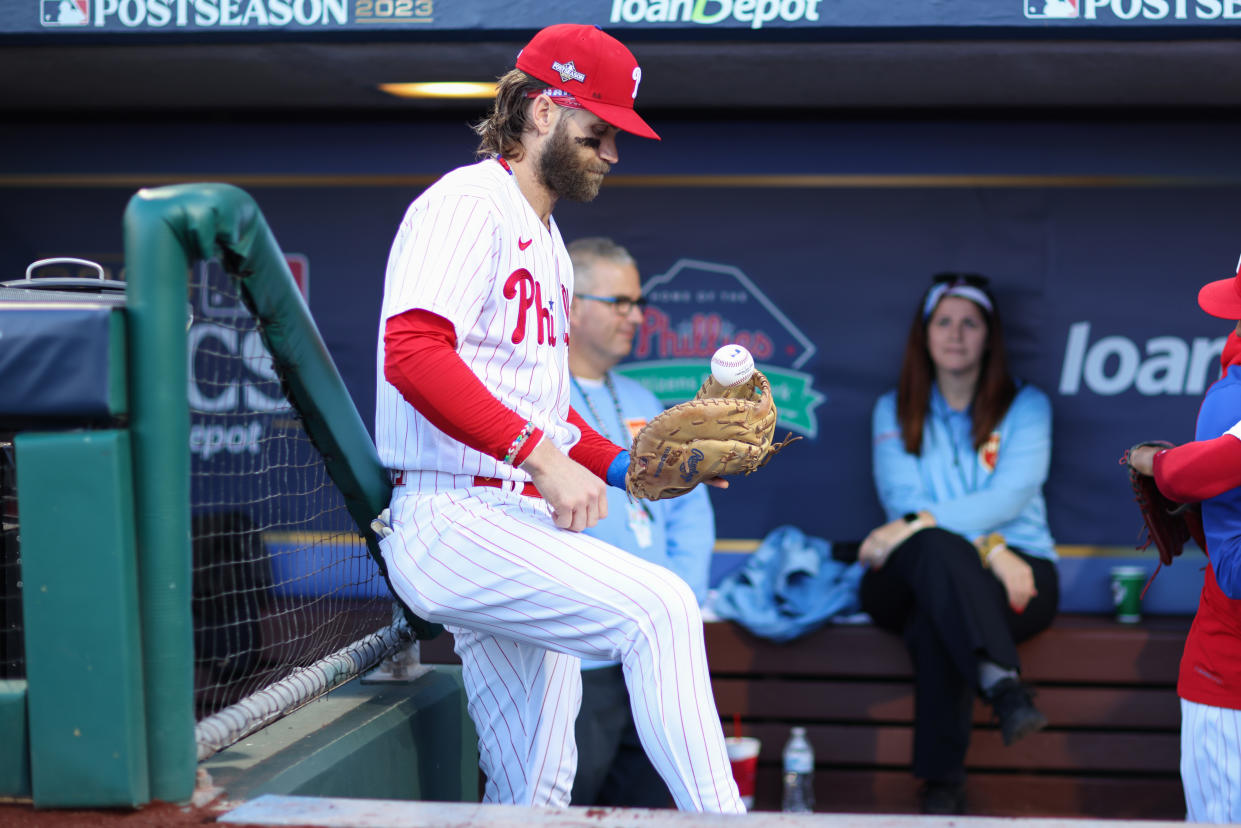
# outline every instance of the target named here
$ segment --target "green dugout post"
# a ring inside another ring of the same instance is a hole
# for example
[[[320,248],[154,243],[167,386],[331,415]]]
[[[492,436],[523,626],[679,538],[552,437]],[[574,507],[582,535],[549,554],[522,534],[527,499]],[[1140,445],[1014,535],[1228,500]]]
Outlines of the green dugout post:
[[[177,204],[159,190],[142,190],[131,198],[123,220],[127,282],[128,346],[131,387],[131,424],[140,605],[151,798],[172,802],[188,802],[194,790],[196,767],[193,696],[192,556],[190,532],[186,318],[191,242],[183,221],[177,221]]]

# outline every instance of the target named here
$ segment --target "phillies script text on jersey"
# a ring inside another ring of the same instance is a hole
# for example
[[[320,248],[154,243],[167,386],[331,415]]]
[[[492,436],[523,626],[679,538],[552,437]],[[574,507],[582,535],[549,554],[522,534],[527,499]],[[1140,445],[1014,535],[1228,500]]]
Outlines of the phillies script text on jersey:
[[[542,287],[527,269],[521,268],[512,273],[505,282],[503,292],[504,298],[518,301],[517,321],[511,335],[511,341],[515,344],[521,343],[526,336],[528,312],[532,307],[537,307],[537,343],[555,345],[557,342],[550,307],[544,303],[542,296]],[[568,307],[569,301],[567,289],[562,285],[560,289],[563,307]],[[562,339],[567,346],[570,341],[567,329]]]

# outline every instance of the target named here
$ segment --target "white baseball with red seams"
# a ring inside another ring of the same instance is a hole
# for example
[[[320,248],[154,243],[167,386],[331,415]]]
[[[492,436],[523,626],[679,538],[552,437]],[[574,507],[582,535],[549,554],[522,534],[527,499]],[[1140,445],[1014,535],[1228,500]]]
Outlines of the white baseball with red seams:
[[[711,366],[712,374],[716,381],[725,387],[732,387],[748,381],[753,374],[755,369],[753,357],[747,349],[739,345],[732,344],[721,347],[716,351],[711,360]]]
[[[390,502],[393,534],[379,541],[395,591],[421,617],[444,625],[454,636],[486,778],[485,802],[559,807],[568,805],[576,763],[574,724],[581,698],[580,658],[622,662],[641,742],[682,810],[744,813],[731,772],[707,668],[700,611],[691,589],[675,574],[586,535],[557,528],[545,500],[521,493],[529,474],[441,433],[384,378],[383,328],[389,318],[415,308],[430,310],[454,324],[460,357],[494,395],[566,452],[581,436],[568,421],[567,306],[573,287],[572,267],[555,221],[544,226],[505,167],[493,159],[452,171],[414,200],[400,226],[388,259],[378,346],[376,442],[383,465],[404,472]],[[475,485],[474,476],[505,479],[502,489]]]

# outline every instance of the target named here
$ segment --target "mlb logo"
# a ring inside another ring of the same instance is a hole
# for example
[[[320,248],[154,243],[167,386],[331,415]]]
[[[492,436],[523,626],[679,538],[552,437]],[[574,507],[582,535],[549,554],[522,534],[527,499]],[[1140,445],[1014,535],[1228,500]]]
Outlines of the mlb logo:
[[[224,269],[218,258],[195,262],[193,282],[198,288],[197,309],[196,316],[223,318],[249,317],[251,312],[239,303],[235,288],[231,282],[232,278]],[[305,300],[309,302],[309,265],[307,256],[299,253],[285,253],[285,259],[295,283]]]
[[[1023,0],[1025,17],[1035,19],[1063,19],[1079,17],[1078,0]]]
[[[90,14],[90,0],[40,0],[40,19],[43,26],[48,27],[75,26],[89,26]]]
[[[303,254],[295,253],[286,253],[285,259],[295,282],[302,294],[303,298],[309,301],[309,266],[307,257]]]

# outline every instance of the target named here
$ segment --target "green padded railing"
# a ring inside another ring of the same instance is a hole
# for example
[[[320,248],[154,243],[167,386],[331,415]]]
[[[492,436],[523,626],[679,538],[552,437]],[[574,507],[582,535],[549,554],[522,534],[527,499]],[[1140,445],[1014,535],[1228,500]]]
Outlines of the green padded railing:
[[[237,281],[242,298],[261,323],[262,336],[294,406],[386,580],[386,571],[368,522],[390,502],[391,486],[369,435],[322,340],[271,231],[252,197],[228,184],[204,183],[141,190],[131,198],[123,218],[127,275],[135,485],[148,737],[152,798],[185,802],[193,792],[196,764],[194,730],[190,520],[186,335],[187,271],[193,262],[218,256]],[[440,629],[405,611],[408,622],[418,637],[434,636]]]

